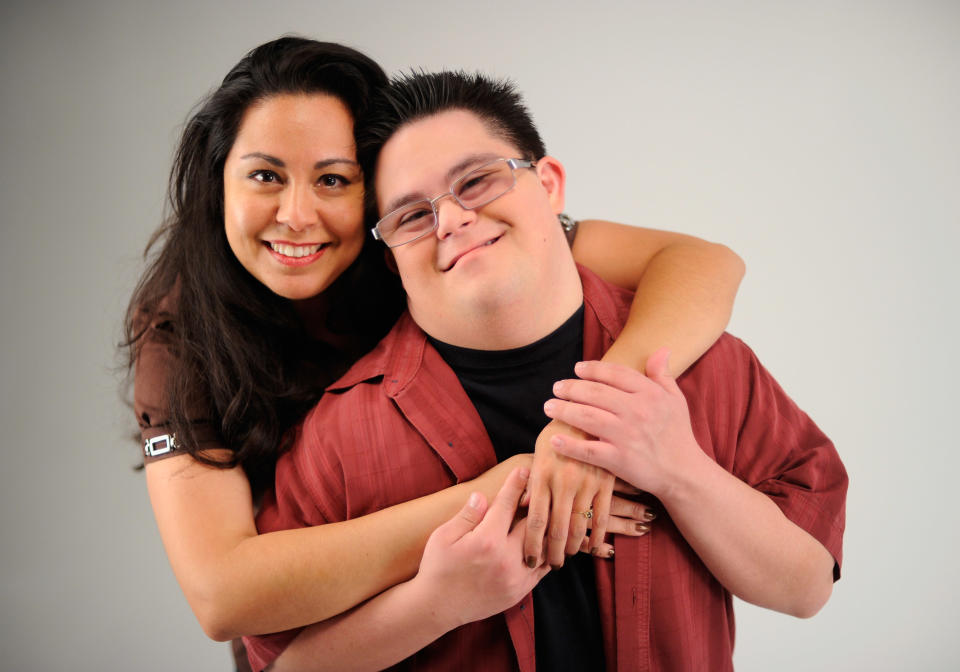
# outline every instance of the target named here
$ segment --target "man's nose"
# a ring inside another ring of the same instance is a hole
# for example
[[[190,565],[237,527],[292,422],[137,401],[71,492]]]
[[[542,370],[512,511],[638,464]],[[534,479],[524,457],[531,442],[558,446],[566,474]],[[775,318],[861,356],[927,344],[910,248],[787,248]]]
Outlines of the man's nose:
[[[277,214],[277,221],[295,231],[302,231],[318,223],[319,217],[316,205],[316,198],[311,185],[292,185],[281,194],[281,202]]]
[[[436,237],[443,239],[464,227],[476,221],[476,211],[471,209],[464,209],[451,194],[447,194],[434,204],[438,221]]]

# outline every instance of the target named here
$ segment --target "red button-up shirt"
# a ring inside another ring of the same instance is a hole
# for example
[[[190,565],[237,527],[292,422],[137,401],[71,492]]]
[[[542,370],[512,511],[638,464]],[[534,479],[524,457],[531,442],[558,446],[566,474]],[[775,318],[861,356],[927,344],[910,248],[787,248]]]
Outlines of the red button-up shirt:
[[[261,532],[334,522],[356,517],[474,478],[495,464],[495,452],[474,408],[454,375],[407,313],[380,344],[331,387],[305,421],[295,447],[278,462],[275,495],[268,497],[257,520]],[[677,381],[688,402],[694,434],[703,450],[730,472],[770,497],[789,519],[818,539],[835,558],[839,574],[847,476],[832,444],[782,390],[742,342],[726,334]],[[642,537],[615,537],[615,560],[595,560],[599,607],[608,670],[730,670],[735,628],[730,594],[709,572],[662,509],[650,533]],[[533,609],[530,595],[503,615],[458,628],[398,665],[397,669],[535,671]],[[621,331],[633,295],[606,284],[588,270],[580,268],[584,291],[584,359],[599,359]],[[252,665],[258,671],[275,659],[299,631],[294,630],[246,640]]]

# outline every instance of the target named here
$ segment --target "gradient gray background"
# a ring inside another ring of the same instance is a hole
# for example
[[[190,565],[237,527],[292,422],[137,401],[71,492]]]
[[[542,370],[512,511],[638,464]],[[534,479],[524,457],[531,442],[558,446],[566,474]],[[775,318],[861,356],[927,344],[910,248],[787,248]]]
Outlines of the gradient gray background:
[[[689,2],[551,3],[351,2],[201,2],[5,2],[0,10],[0,68],[3,232],[0,295],[3,397],[0,406],[0,668],[14,670],[228,670],[227,648],[204,638],[172,577],[149,508],[142,475],[131,472],[137,448],[125,439],[134,421],[118,397],[115,352],[122,312],[141,266],[140,251],[161,217],[165,182],[178,129],[192,105],[252,46],[290,31],[359,47],[391,71],[407,66],[476,68],[514,78],[526,96],[550,148],[569,168],[568,212],[687,232],[726,243],[742,255],[749,267],[729,330],[748,340],[781,383],[836,442],[851,475],[843,578],[821,615],[804,622],[739,603],[736,660],[739,670],[848,670],[957,669],[959,624],[955,497],[957,458],[958,286],[955,258],[960,240],[960,4],[953,2]]]

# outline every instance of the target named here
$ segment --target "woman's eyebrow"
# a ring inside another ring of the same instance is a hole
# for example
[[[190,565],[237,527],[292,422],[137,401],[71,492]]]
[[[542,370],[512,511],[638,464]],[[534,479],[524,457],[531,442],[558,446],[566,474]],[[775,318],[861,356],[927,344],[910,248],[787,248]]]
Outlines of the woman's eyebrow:
[[[261,152],[252,152],[239,157],[243,160],[254,158],[263,160],[277,167],[285,167],[285,163],[278,158]]]
[[[240,157],[241,160],[254,159],[260,159],[280,168],[286,167],[286,164],[280,159],[271,155],[261,152],[251,152]],[[313,165],[314,169],[321,169],[331,165],[342,164],[346,164],[355,167],[359,166],[358,161],[344,157],[334,157],[318,161]]]
[[[341,164],[347,164],[353,167],[358,167],[359,163],[353,159],[339,158],[330,158],[319,161],[314,164],[314,169],[320,169],[330,165]]]

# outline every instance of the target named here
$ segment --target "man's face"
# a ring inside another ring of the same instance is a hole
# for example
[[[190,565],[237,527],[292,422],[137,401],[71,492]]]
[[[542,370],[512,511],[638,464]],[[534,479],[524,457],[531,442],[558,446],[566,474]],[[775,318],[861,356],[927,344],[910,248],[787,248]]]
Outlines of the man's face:
[[[563,209],[563,168],[555,158],[543,157],[534,168],[516,170],[516,187],[496,200],[475,210],[465,210],[451,197],[437,202],[438,226],[432,234],[392,250],[406,292],[412,316],[427,333],[441,338],[450,320],[489,313],[517,301],[528,301],[551,291],[552,272],[570,252],[556,216]],[[453,181],[470,170],[497,158],[522,158],[518,150],[501,137],[493,134],[475,114],[454,109],[405,125],[383,146],[375,178],[378,208],[382,215],[412,201],[433,198],[447,191]]]

